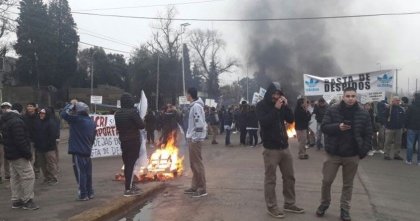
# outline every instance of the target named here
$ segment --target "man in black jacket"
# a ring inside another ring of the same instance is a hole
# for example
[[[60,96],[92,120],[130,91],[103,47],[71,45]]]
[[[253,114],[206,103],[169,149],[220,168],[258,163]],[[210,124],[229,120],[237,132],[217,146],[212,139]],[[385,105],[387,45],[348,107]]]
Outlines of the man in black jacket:
[[[276,189],[276,170],[278,166],[282,172],[283,184],[284,206],[284,211],[296,213],[303,213],[304,209],[300,208],[295,205],[295,181],[292,156],[288,148],[288,139],[286,127],[284,122],[292,123],[294,118],[292,110],[288,106],[287,100],[280,88],[280,84],[277,82],[273,82],[268,88],[263,100],[258,103],[256,109],[257,118],[259,120],[262,133],[262,139],[264,148],[263,155],[265,167],[265,173],[264,188],[265,198],[268,214],[276,218],[282,218],[286,215],[278,208],[275,187]]]
[[[413,150],[415,143],[416,138],[417,140],[417,165],[420,166],[420,145],[418,140],[420,140],[420,92],[417,92],[414,96],[414,100],[413,104],[408,107],[406,114],[406,120],[405,124],[407,129],[407,154],[406,163],[411,165],[412,161]]]
[[[140,129],[144,129],[145,126],[137,110],[134,106],[134,100],[130,93],[124,93],[121,97],[121,108],[115,112],[115,117],[116,127],[118,131],[121,144],[122,156],[123,161],[124,165],[125,187],[124,196],[128,197],[138,195],[141,193],[135,186],[132,182],[134,166],[136,161],[139,157],[140,145],[141,144],[140,137]]]
[[[10,185],[12,194],[11,198],[12,202],[12,208],[21,208],[31,210],[35,210],[39,208],[33,201],[34,195],[35,174],[32,165],[30,161],[32,157],[31,147],[29,141],[29,137],[28,130],[20,114],[16,111],[11,110],[11,104],[5,101],[1,106],[3,114],[1,118],[1,129],[3,137],[5,157],[8,161],[10,166]]]
[[[326,111],[328,107],[328,106],[324,98],[320,98],[318,101],[317,105],[315,105],[313,113],[315,115],[316,123],[317,121],[316,134],[316,145],[318,150],[322,148],[323,146],[323,134],[321,130],[321,124]]]
[[[322,130],[325,135],[325,149],[327,153],[327,158],[323,165],[323,174],[321,204],[315,213],[319,216],[323,216],[330,205],[331,197],[331,186],[336,176],[339,167],[342,166],[343,180],[343,185],[340,205],[341,209],[341,219],[344,221],[351,221],[349,212],[353,186],[353,181],[357,171],[359,160],[365,157],[371,148],[372,144],[372,137],[373,131],[369,113],[359,106],[356,95],[356,89],[349,87],[344,90],[343,98],[341,102],[329,108],[325,114],[321,127]]]

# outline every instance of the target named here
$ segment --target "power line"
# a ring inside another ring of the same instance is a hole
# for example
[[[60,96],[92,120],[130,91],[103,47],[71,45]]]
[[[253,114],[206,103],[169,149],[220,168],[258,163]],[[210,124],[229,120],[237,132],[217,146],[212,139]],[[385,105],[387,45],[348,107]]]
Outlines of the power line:
[[[106,35],[91,31],[89,29],[81,27],[79,24],[77,28],[86,32],[102,37],[112,40],[117,41],[121,43],[128,44],[126,45],[131,45],[133,47],[137,47],[136,45],[131,43],[120,40],[121,39],[114,38],[110,36]]]
[[[81,41],[79,41],[79,43],[84,44],[89,46],[98,47],[108,50],[122,53],[130,54],[130,52],[120,50],[114,49],[109,48],[105,47],[92,44]]]
[[[81,34],[87,35],[104,40],[108,41],[122,45],[130,47],[137,47],[134,45],[128,44],[121,42],[106,38],[102,37],[92,34],[81,32],[78,33]]]
[[[77,11],[99,11],[107,10],[126,9],[142,8],[159,7],[164,6],[179,5],[183,5],[198,4],[214,2],[223,1],[225,0],[207,0],[205,1],[186,2],[168,4],[164,4],[148,5],[130,6],[121,7],[107,8],[100,8],[88,9],[74,10]]]
[[[95,16],[108,17],[127,18],[134,19],[157,20],[165,20],[188,21],[199,21],[210,22],[208,21],[215,22],[250,22],[273,21],[283,21],[306,20],[313,20],[336,19],[353,18],[368,17],[391,16],[415,15],[420,14],[420,11],[410,12],[383,13],[371,14],[348,15],[334,16],[326,16],[304,17],[296,17],[274,18],[268,18],[246,19],[248,18],[242,19],[216,19],[208,18],[210,19],[200,18],[166,18],[156,17],[134,16],[123,15],[109,14],[103,14],[83,12],[74,11],[71,13],[75,14]]]

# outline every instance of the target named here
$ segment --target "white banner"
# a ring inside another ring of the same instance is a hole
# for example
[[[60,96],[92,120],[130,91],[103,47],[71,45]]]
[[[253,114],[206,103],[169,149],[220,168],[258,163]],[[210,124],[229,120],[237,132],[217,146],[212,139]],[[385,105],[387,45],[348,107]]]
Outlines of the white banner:
[[[90,100],[91,104],[102,104],[102,100],[103,98],[104,97],[100,96],[91,95]]]
[[[395,83],[396,77],[395,70],[384,70],[378,71],[365,73],[348,75],[329,77],[320,77],[308,74],[304,74],[304,90],[306,96],[322,95],[331,94],[342,94],[344,89],[347,87],[354,87],[359,94],[365,94],[371,92],[391,92],[395,91]]]
[[[92,148],[92,152],[91,157],[94,158],[122,155],[120,144],[120,142],[116,128],[115,123],[114,115],[89,115],[96,124],[96,135],[94,144]]]

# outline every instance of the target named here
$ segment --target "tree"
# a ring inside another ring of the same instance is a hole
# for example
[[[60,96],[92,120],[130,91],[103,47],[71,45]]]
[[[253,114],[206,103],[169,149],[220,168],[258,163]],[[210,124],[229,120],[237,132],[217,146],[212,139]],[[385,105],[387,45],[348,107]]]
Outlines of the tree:
[[[53,34],[50,45],[51,50],[53,54],[51,62],[52,76],[53,74],[51,84],[57,87],[61,87],[64,83],[68,81],[72,75],[74,75],[77,68],[77,58],[79,37],[76,30],[76,25],[73,19],[69,5],[67,0],[52,0],[49,6],[49,14],[51,29]]]
[[[236,61],[232,59],[227,59],[223,62],[220,54],[224,48],[225,42],[221,38],[220,34],[216,31],[210,30],[205,31],[198,29],[192,31],[190,35],[190,39],[189,43],[195,53],[197,63],[203,71],[203,75],[202,76],[205,80],[207,84],[207,88],[208,96],[212,98],[217,98],[219,95],[219,75],[229,71],[232,67],[236,65]]]
[[[51,74],[50,76],[51,65],[50,61],[51,57],[50,46],[52,34],[49,19],[47,12],[47,6],[40,0],[22,0],[20,3],[20,12],[19,17],[17,20],[18,24],[16,33],[17,37],[17,41],[14,48],[19,57],[16,66],[17,75],[21,83],[25,85],[30,85],[39,87],[40,85],[46,86],[50,80]]]
[[[11,19],[10,13],[11,13],[10,9],[14,6],[15,6],[17,1],[15,0],[0,0],[0,57],[4,57],[9,47],[10,46],[6,43],[2,41],[2,38],[6,36],[11,32],[15,30],[16,26],[15,28],[14,20]]]

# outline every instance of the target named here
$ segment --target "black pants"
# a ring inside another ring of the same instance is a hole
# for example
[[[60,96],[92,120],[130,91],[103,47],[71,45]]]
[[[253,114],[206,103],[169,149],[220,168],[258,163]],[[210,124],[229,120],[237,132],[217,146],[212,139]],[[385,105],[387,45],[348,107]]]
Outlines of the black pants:
[[[125,141],[121,141],[122,157],[124,165],[125,186],[125,190],[130,190],[132,186],[132,184],[133,172],[136,160],[139,158],[140,144],[140,138],[137,139],[136,139]]]
[[[249,140],[250,142],[248,143],[252,146],[256,146],[258,143],[258,139],[257,130],[251,130],[253,129],[249,130],[248,129],[249,136]]]
[[[245,145],[246,143],[246,138],[247,132],[246,128],[240,128],[240,144],[241,144]]]
[[[150,143],[154,143],[155,139],[154,135],[154,131],[153,129],[149,129],[148,131],[147,129],[147,141]]]

